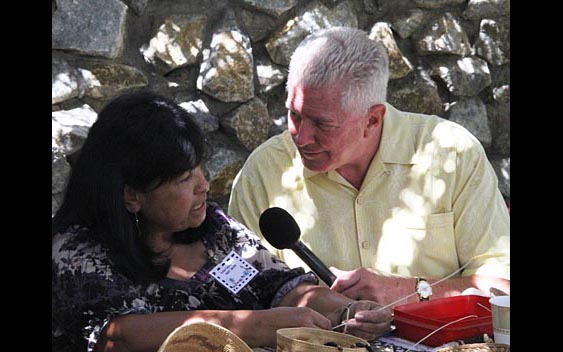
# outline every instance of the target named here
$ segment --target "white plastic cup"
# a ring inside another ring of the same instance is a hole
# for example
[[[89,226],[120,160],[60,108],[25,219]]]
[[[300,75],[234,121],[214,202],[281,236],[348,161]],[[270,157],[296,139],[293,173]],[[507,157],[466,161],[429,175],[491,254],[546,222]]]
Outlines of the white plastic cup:
[[[491,305],[494,339],[495,343],[504,344],[510,345],[510,296],[496,296],[489,299]]]

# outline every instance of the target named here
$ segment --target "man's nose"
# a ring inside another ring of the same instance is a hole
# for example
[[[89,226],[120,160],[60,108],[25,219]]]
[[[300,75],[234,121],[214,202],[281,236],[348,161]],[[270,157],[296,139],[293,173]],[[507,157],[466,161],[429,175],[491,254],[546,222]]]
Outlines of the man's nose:
[[[297,146],[305,146],[314,143],[314,130],[312,124],[306,120],[302,120],[299,126],[295,126],[296,128],[296,133],[293,137],[294,141]]]

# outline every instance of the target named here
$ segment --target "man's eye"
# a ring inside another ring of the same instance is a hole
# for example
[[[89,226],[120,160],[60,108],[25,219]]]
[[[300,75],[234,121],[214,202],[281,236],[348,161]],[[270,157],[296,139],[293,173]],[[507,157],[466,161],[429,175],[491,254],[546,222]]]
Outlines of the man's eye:
[[[300,120],[300,116],[295,112],[293,111],[288,112],[290,113],[290,117],[294,120],[298,121]]]
[[[331,131],[335,129],[337,127],[335,126],[327,124],[319,123],[318,122],[317,127],[323,131]]]

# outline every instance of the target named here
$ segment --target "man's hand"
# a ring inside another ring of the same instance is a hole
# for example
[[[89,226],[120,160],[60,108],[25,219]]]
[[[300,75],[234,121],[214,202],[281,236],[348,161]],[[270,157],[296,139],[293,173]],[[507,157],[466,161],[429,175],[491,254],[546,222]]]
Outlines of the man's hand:
[[[383,335],[391,330],[392,310],[389,308],[382,309],[381,305],[375,302],[367,300],[363,300],[351,303],[347,306],[337,310],[340,322],[333,322],[334,326],[345,324],[335,331],[344,332],[357,336],[366,340],[371,341]]]
[[[376,274],[374,271],[366,268],[361,268],[350,271],[343,271],[334,267],[330,267],[330,270],[334,273],[337,278],[332,285],[331,289],[355,300],[368,300],[385,303],[384,292],[390,288],[384,285],[389,282],[386,276]]]

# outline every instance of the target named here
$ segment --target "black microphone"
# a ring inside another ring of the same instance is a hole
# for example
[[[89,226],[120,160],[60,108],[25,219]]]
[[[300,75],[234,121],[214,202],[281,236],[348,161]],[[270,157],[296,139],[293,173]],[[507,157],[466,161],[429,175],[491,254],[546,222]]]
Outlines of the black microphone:
[[[329,268],[302,243],[299,239],[301,234],[299,226],[291,215],[283,209],[278,207],[272,207],[265,210],[261,215],[259,219],[259,226],[263,235],[270,244],[278,249],[291,249],[330,287],[336,278]]]

